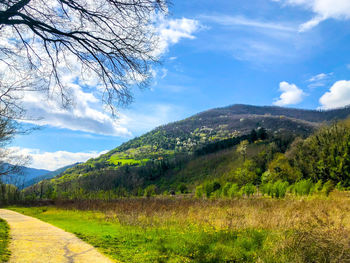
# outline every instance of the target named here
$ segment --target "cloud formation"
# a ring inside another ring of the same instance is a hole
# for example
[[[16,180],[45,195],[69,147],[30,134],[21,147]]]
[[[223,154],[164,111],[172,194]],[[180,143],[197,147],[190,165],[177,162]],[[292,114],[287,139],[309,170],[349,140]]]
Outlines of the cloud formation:
[[[345,20],[350,19],[350,1],[346,0],[272,0],[278,2],[289,5],[300,6],[306,9],[311,11],[315,14],[313,18],[306,22],[300,25],[299,31],[302,32],[309,30],[316,26],[323,21],[329,19]]]
[[[38,125],[49,125],[55,127],[98,134],[114,136],[130,137],[132,135],[130,131],[117,120],[114,119],[105,112],[103,110],[99,103],[99,101],[92,93],[84,92],[80,86],[72,83],[68,84],[71,89],[71,95],[74,101],[73,107],[64,110],[57,101],[45,99],[43,94],[35,92],[27,92],[23,97],[22,102],[29,118],[26,122]]]
[[[158,48],[157,55],[161,55],[168,51],[169,46],[173,45],[177,43],[182,39],[195,39],[194,33],[198,31],[202,27],[198,20],[185,18],[177,19],[167,19],[163,17],[165,16],[161,16],[157,18],[158,29],[159,33],[160,41]]]
[[[280,63],[283,61],[293,60],[303,53],[307,52],[308,47],[305,48],[305,44],[304,39],[297,37],[298,33],[298,25],[290,21],[281,21],[268,18],[264,19],[244,16],[240,15],[229,15],[224,13],[211,15],[203,14],[198,17],[202,24],[208,25],[210,35],[208,35],[209,40],[200,45],[199,48],[217,51],[222,50],[231,54],[238,60],[247,61],[257,65],[263,64]]]
[[[43,152],[38,149],[23,148],[17,147],[11,147],[10,149],[17,154],[24,156],[29,156],[31,159],[31,163],[27,166],[30,167],[40,169],[46,169],[52,171],[65,166],[73,164],[77,162],[84,162],[91,158],[95,158],[107,152],[107,151],[98,152],[94,151],[88,152],[71,152],[65,151],[47,152]]]
[[[73,107],[65,108],[61,107],[61,101],[54,98],[61,98],[55,94],[44,94],[41,92],[28,91],[24,90],[16,94],[27,112],[28,119],[26,122],[38,125],[49,125],[55,127],[104,135],[114,136],[131,137],[132,134],[127,125],[132,121],[124,114],[120,114],[119,118],[114,119],[102,108],[100,99],[103,95],[103,90],[96,81],[96,75],[87,73],[82,75],[82,69],[75,57],[67,55],[64,60],[64,63],[58,67],[58,71],[62,76],[62,84],[69,89],[69,96],[73,103]],[[160,40],[160,45],[157,51],[159,56],[167,52],[170,45],[174,45],[184,38],[191,39],[196,37],[192,34],[197,31],[200,26],[198,21],[186,18],[176,19],[168,19],[161,17],[158,22],[158,28]],[[146,117],[145,121],[152,121],[146,125],[153,125],[153,120],[157,119],[156,123],[158,124],[158,118],[165,117],[155,113],[155,117],[152,119]],[[164,68],[158,78],[165,78],[168,72]],[[143,81],[143,76],[134,76],[136,81]],[[157,78],[156,71],[150,69],[152,77]],[[165,112],[161,110],[161,115]],[[0,62],[0,69],[2,64]],[[132,85],[136,83],[129,83]]]
[[[340,80],[342,81],[337,81],[330,89],[330,90],[323,95],[319,100],[320,104],[321,104],[320,108],[323,109],[329,109],[342,107],[350,105],[350,81],[348,80]]]
[[[321,73],[311,77],[308,81],[310,84],[308,86],[309,88],[313,88],[326,86],[326,85],[330,80],[333,74],[334,73]]]
[[[279,98],[273,104],[273,105],[280,106],[292,105],[300,103],[306,95],[302,89],[298,88],[295,84],[291,84],[287,82],[281,82],[280,85],[279,91],[283,92],[282,93]]]
[[[273,30],[295,32],[296,30],[292,27],[285,25],[273,22],[269,22],[252,19],[242,16],[217,15],[201,15],[200,18],[205,21],[211,22],[219,24],[223,26],[240,26],[264,29],[268,29]]]

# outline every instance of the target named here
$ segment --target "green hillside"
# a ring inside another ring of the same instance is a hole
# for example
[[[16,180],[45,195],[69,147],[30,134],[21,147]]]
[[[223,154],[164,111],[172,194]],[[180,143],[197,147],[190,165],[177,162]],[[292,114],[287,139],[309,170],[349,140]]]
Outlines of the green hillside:
[[[247,148],[247,158],[254,160],[254,165],[246,169],[253,169],[256,176],[260,178],[275,154],[284,153],[296,137],[306,138],[324,124],[340,119],[346,118],[350,112],[350,108],[325,111],[304,110],[276,107],[262,107],[243,105],[235,105],[229,107],[214,109],[197,114],[184,120],[161,126],[141,136],[131,140],[97,158],[89,160],[85,163],[79,164],[50,180],[46,180],[25,190],[36,196],[40,193],[46,192],[50,195],[62,194],[70,197],[84,193],[95,193],[113,191],[112,195],[122,196],[129,195],[143,195],[145,190],[152,185],[158,193],[167,192],[185,192],[189,190],[193,192],[196,186],[206,181],[215,179],[236,181],[234,174],[246,164],[241,155],[237,153],[237,145],[246,140],[250,143]]]
[[[301,136],[306,136],[310,134],[323,123],[338,119],[344,119],[350,115],[350,108],[327,111],[304,110],[276,107],[263,107],[244,105],[236,105],[227,107],[209,110],[195,115],[181,121],[176,122],[161,126],[141,136],[131,140],[95,159],[91,159],[85,163],[77,166],[73,169],[69,169],[66,173],[68,175],[79,174],[114,166],[118,167],[125,165],[140,165],[152,160],[156,160],[160,158],[166,158],[176,153],[184,153],[193,152],[207,144],[230,138],[237,137],[249,133],[254,129],[264,128],[270,133],[279,132],[290,133]]]

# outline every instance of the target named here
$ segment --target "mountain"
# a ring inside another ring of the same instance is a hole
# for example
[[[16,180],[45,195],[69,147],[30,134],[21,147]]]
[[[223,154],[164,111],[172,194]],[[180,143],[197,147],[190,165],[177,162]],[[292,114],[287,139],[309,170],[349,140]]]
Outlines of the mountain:
[[[310,134],[323,123],[346,118],[350,115],[350,107],[345,108],[325,111],[308,110],[267,106],[234,105],[228,107],[212,109],[195,115],[180,121],[161,126],[141,136],[131,140],[95,159],[91,159],[86,163],[76,166],[76,169],[69,170],[69,173],[82,173],[97,169],[100,169],[110,165],[122,166],[126,164],[131,165],[138,165],[148,161],[166,157],[177,152],[191,152],[207,144],[249,133],[254,129],[264,128],[269,132],[283,132],[301,136],[306,136]],[[82,171],[78,170],[83,167]]]
[[[54,171],[49,172],[35,177],[29,180],[26,180],[24,183],[24,187],[27,187],[35,184],[41,181],[51,179],[61,174],[67,170],[81,163],[73,163],[75,164],[68,165],[58,169]]]
[[[319,127],[330,122],[347,118],[350,114],[350,107],[326,111],[308,110],[267,106],[234,105],[226,107],[213,109],[196,114],[183,120],[163,125],[139,137],[135,138],[100,156],[66,170],[58,177],[52,179],[47,183],[53,185],[56,190],[68,195],[70,191],[75,193],[82,192],[78,189],[89,191],[109,190],[134,193],[154,183],[161,191],[173,189],[178,183],[182,182],[195,184],[208,178],[231,173],[233,169],[242,164],[237,161],[239,157],[233,147],[245,139],[251,142],[258,140],[263,140],[262,146],[252,144],[251,150],[253,154],[260,151],[264,144],[274,143],[280,152],[284,152],[295,137],[307,137]]]
[[[6,175],[3,179],[4,183],[13,184],[21,188],[24,185],[29,181],[34,179],[35,178],[51,172],[51,171],[43,169],[39,169],[31,168],[23,166],[21,166],[17,169],[19,172],[15,174],[10,174]],[[7,170],[9,166],[13,166],[10,164],[4,163],[6,164],[2,164],[0,169],[5,169]]]

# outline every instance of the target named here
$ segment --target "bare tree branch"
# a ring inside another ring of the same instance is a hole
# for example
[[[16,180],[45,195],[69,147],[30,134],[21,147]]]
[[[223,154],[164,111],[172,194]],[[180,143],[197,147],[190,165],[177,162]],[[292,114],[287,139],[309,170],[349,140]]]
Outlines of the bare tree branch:
[[[109,106],[113,114],[116,106],[127,104],[132,101],[131,86],[143,87],[147,85],[150,74],[150,66],[158,61],[159,52],[157,51],[159,38],[155,29],[154,24],[157,14],[167,12],[167,5],[166,0],[69,0],[6,0],[0,2],[0,35],[3,35],[3,41],[0,40],[0,60],[11,66],[13,75],[16,70],[23,75],[26,71],[30,76],[35,70],[36,78],[41,77],[41,90],[44,86],[47,94],[60,94],[63,107],[71,105],[69,90],[63,80],[62,67],[79,71],[81,79],[88,78],[94,78],[98,86],[103,87],[104,91],[100,94],[102,101]],[[1,45],[7,40],[7,45]]]

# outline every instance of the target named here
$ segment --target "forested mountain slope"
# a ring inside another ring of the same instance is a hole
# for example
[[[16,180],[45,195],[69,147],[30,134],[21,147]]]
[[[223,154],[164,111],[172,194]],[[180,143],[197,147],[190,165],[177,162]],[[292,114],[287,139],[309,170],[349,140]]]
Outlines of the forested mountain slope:
[[[326,111],[307,110],[277,107],[267,106],[234,105],[228,107],[212,109],[195,115],[180,121],[161,126],[139,137],[133,139],[97,158],[89,160],[87,163],[78,165],[73,169],[69,169],[66,173],[70,174],[87,172],[92,170],[104,168],[110,166],[139,165],[148,161],[166,157],[175,153],[188,152],[192,152],[210,143],[247,134],[252,130],[262,128],[266,129],[270,133],[277,132],[290,133],[295,135],[306,136],[310,134],[323,123],[339,119],[344,119],[350,115],[350,108],[345,108]]]

